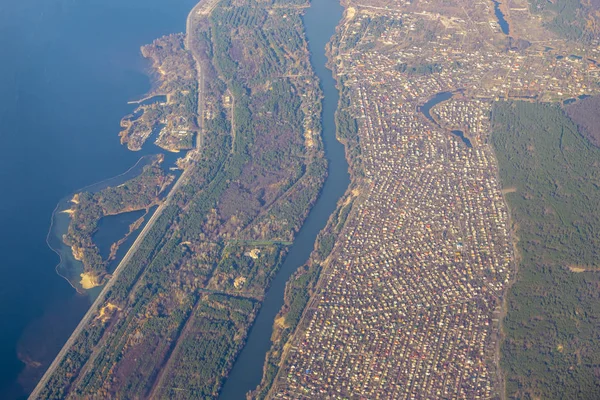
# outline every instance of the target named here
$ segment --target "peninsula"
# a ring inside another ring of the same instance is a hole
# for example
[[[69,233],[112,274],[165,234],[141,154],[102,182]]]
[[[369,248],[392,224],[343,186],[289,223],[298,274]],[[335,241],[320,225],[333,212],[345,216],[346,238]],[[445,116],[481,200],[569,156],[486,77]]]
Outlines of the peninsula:
[[[83,289],[89,289],[101,285],[107,273],[107,263],[113,259],[118,248],[125,238],[141,225],[143,218],[134,222],[126,236],[114,243],[111,247],[111,251],[107,259],[103,259],[96,244],[94,243],[93,236],[97,231],[100,220],[104,217],[140,210],[148,212],[150,208],[160,203],[162,195],[172,183],[174,175],[165,175],[161,167],[162,157],[156,157],[153,162],[145,167],[140,175],[116,187],[108,187],[95,193],[83,192],[75,194],[71,200],[72,208],[62,211],[70,214],[71,220],[67,232],[63,238],[64,243],[71,247],[75,259],[81,261],[84,267],[80,284]]]

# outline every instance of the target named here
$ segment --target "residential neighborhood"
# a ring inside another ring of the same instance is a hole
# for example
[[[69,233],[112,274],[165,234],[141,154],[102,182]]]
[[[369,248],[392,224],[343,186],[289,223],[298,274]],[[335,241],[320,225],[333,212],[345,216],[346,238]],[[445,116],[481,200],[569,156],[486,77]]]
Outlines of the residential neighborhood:
[[[402,4],[370,5],[351,3],[334,42],[335,72],[349,94],[349,112],[358,123],[360,173],[355,178],[361,193],[326,264],[320,281],[286,353],[283,364],[270,393],[272,399],[337,398],[391,399],[448,398],[478,399],[497,398],[503,381],[499,368],[499,322],[502,318],[504,293],[515,275],[515,257],[509,215],[498,176],[498,166],[489,140],[493,122],[492,102],[508,99],[551,101],[575,100],[598,89],[598,42],[575,50],[555,37],[531,37],[507,38],[494,20],[493,2],[443,4],[422,1]],[[529,16],[535,28],[543,28]]]

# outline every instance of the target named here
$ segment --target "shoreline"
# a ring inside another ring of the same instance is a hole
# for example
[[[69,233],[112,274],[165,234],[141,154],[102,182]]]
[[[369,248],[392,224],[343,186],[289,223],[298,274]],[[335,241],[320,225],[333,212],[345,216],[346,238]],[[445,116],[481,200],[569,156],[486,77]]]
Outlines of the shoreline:
[[[62,361],[73,344],[87,324],[100,308],[99,306],[103,303],[107,294],[115,282],[123,268],[127,266],[129,260],[135,253],[141,241],[143,241],[146,235],[151,229],[155,222],[160,216],[174,194],[178,190],[180,185],[187,177],[186,173],[190,169],[186,169],[179,177],[165,199],[165,201],[161,204],[157,208],[124,256],[100,292],[63,347],[48,368],[28,398],[33,399],[39,398],[40,392],[46,384],[54,371]]]
[[[352,195],[354,174],[353,173],[352,159],[350,155],[352,143],[338,136],[337,117],[342,94],[333,58],[331,54],[332,41],[337,34],[338,24],[345,19],[345,7],[342,1],[340,19],[334,23],[334,29],[332,35],[326,38],[324,47],[313,48],[310,52],[311,42],[308,36],[306,20],[306,12],[301,16],[309,49],[310,64],[319,83],[320,92],[319,99],[321,104],[320,119],[321,134],[319,136],[323,144],[328,167],[324,182],[314,203],[311,207],[308,216],[301,228],[300,233],[306,226],[311,214],[322,200],[327,185],[335,185],[335,174],[331,171],[335,167],[332,155],[336,145],[341,146],[338,162],[345,163],[345,172],[348,176],[347,186],[335,199],[332,210],[327,215],[310,244],[306,258],[294,269],[290,271],[283,285],[283,294],[281,301],[274,314],[268,321],[267,331],[269,344],[264,352],[260,354],[261,373],[257,382],[249,388],[244,398],[248,399],[253,398],[268,387],[265,383],[265,371],[267,370],[274,347],[279,346],[283,355],[279,360],[279,367],[284,359],[290,342],[296,332],[295,328],[282,344],[282,334],[287,328],[282,320],[286,316],[289,299],[288,287],[296,278],[301,270],[314,264],[314,260],[321,234],[329,229],[331,222],[338,214],[339,210],[343,208],[345,199]],[[337,96],[337,100],[333,106],[332,114],[325,115],[325,108],[324,104],[326,99],[324,84],[328,79],[331,86],[330,96]],[[324,147],[327,146],[324,120],[331,118],[333,132],[329,140],[329,148]],[[323,54],[325,59],[323,64],[315,62],[313,57],[317,54]],[[271,385],[267,391],[269,394],[283,368],[279,368]],[[323,267],[315,284],[315,289],[324,273]],[[312,296],[303,311],[302,317],[309,306]],[[252,329],[255,329],[260,321],[254,321]],[[224,384],[218,399],[227,397],[222,397]],[[293,241],[295,246],[298,238],[298,234]],[[324,75],[318,75],[321,68]],[[303,322],[301,318],[297,326]],[[263,302],[260,313],[265,305]],[[244,350],[238,356],[237,362]],[[269,398],[268,393],[265,398]],[[265,297],[269,295],[268,291]]]
[[[154,94],[148,95],[142,98],[141,99],[128,101],[127,104],[133,105],[138,104],[140,104],[144,102],[152,99],[156,97],[163,96],[167,96],[166,94],[156,93]]]
[[[265,355],[263,365],[263,374],[259,383],[256,388],[252,389],[250,396],[268,388],[265,398],[272,398],[275,392],[277,383],[282,374],[287,357],[301,326],[306,323],[306,319],[316,300],[315,295],[323,285],[331,259],[331,255],[335,252],[335,244],[345,231],[345,222],[335,238],[334,245],[327,257],[320,262],[321,266],[316,281],[309,290],[310,295],[297,323],[283,343],[282,340],[286,327],[281,328],[277,325],[281,320],[285,321],[289,301],[288,286],[296,277],[296,272],[304,266],[310,268],[318,265],[317,245],[321,239],[321,234],[326,232],[332,228],[331,224],[349,199],[353,199],[353,191],[357,189],[356,184],[358,180],[356,162],[360,168],[360,162],[351,157],[352,145],[351,140],[338,137],[337,117],[342,100],[343,93],[342,86],[336,66],[335,59],[336,49],[332,43],[339,33],[340,26],[349,19],[348,14],[349,5],[347,1],[341,0],[342,14],[335,26],[333,35],[329,38],[324,49],[326,61],[324,67],[330,72],[338,98],[335,106],[334,117],[335,140],[343,146],[344,156],[347,166],[349,181],[346,189],[337,200],[333,212],[329,215],[325,225],[318,233],[308,259],[288,280],[286,284],[283,304],[276,315],[271,328],[271,334],[277,333],[278,337],[275,341],[271,341],[271,345]],[[272,351],[279,344],[278,369],[270,385],[263,385],[266,371]],[[351,207],[351,212],[355,207]]]
[[[45,372],[27,399],[35,399],[39,398],[41,392],[56,369],[64,359],[67,353],[88,323],[94,316],[104,301],[107,294],[114,284],[123,268],[127,266],[131,257],[135,254],[139,245],[143,240],[163,211],[169,204],[173,196],[178,190],[180,186],[186,179],[191,168],[187,167],[176,180],[163,201],[157,208],[144,227],[137,236],[113,272],[110,278],[102,288],[100,292],[65,343]],[[127,171],[117,176],[120,177],[130,172],[133,168],[137,167],[141,160],[149,156],[142,156],[136,164]],[[202,2],[201,0],[188,14],[188,20],[191,15]],[[46,240],[49,246],[49,241],[50,230]],[[98,184],[98,183],[84,187],[84,189]],[[54,221],[54,214],[53,212],[51,227]],[[101,183],[107,182],[109,178],[100,182]],[[199,150],[195,147],[191,152]],[[62,262],[62,256],[59,255]]]
[[[73,192],[59,200],[52,213],[50,218],[51,222],[46,237],[46,245],[59,257],[59,261],[55,266],[55,273],[68,282],[71,287],[80,295],[86,294],[87,292],[79,290],[71,281],[68,277],[62,274],[59,269],[63,263],[64,259],[59,249],[52,246],[50,242],[55,222],[56,214],[72,214],[72,209],[57,211],[63,202],[73,202],[74,197],[79,193],[89,191],[89,189],[95,186],[104,184],[115,179],[123,177],[138,167],[141,162],[145,159],[154,157],[150,155],[146,155],[141,157],[140,157],[136,163],[126,171],[113,177],[104,179],[98,182],[86,186]],[[62,241],[59,242],[66,247]],[[70,197],[70,200],[65,200]]]
[[[342,230],[337,236],[329,256],[322,261],[310,259],[316,264],[320,264],[321,268],[317,281],[309,290],[309,299],[302,312],[299,320],[282,342],[281,337],[288,327],[283,325],[277,326],[290,310],[286,309],[288,298],[286,289],[286,302],[273,323],[273,332],[279,335],[272,343],[271,349],[267,354],[263,368],[263,379],[259,385],[247,398],[253,398],[258,394],[267,390],[265,398],[274,398],[277,391],[277,385],[281,378],[286,375],[285,365],[289,351],[293,351],[295,341],[299,333],[307,333],[300,330],[310,319],[310,311],[318,301],[314,293],[324,294],[321,290],[324,279],[327,275],[331,260],[335,258],[336,247],[339,237],[343,236],[346,227],[342,226]],[[498,323],[491,324],[490,333],[498,335],[498,339],[485,347],[486,351],[493,354],[496,358],[486,360],[492,372],[491,384],[497,388],[497,394],[501,400],[506,399],[504,371],[500,363],[501,346],[503,341],[502,330],[502,324],[506,311],[506,297],[515,279],[519,263],[516,257],[516,235],[510,230],[508,239],[514,249],[511,263],[512,283],[499,295],[500,305],[499,310],[490,309],[490,318],[500,314]],[[342,97],[342,83],[336,73],[336,54],[339,58],[339,53],[330,41],[327,50],[328,64],[333,65],[334,79]],[[344,9],[344,15],[336,29],[336,34],[342,35],[344,23],[351,20],[355,11],[349,2],[342,0],[341,4]],[[360,169],[360,161],[348,159],[351,181],[349,189],[355,185],[359,188],[362,182],[355,172]],[[498,179],[498,191],[502,190],[498,164],[492,144],[483,144],[492,152],[495,174]],[[277,369],[270,385],[266,380],[266,373],[269,366],[269,361],[276,361]],[[450,134],[451,129],[441,127],[437,118],[433,115],[429,119],[421,109],[425,104],[421,104],[417,109],[420,115],[430,120],[440,128]],[[458,94],[462,93],[463,88],[448,90],[452,95],[449,99],[438,102],[430,109],[449,100]],[[512,224],[511,214],[504,193],[502,193],[503,202],[508,212],[508,223]],[[352,143],[345,144],[347,156]],[[443,92],[440,92],[425,101],[427,103]],[[349,213],[348,220],[355,211],[353,206]],[[465,129],[464,137],[472,141]],[[288,283],[294,281],[294,275]],[[268,359],[273,355],[275,360]],[[335,212],[330,218],[336,215]]]

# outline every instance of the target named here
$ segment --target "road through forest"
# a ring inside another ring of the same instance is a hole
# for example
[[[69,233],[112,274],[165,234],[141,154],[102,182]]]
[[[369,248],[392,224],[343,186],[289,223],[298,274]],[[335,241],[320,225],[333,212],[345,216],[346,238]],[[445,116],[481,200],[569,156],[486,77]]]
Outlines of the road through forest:
[[[101,305],[105,302],[107,294],[117,280],[121,272],[125,268],[156,221],[162,214],[164,210],[170,203],[174,195],[180,187],[187,179],[190,172],[193,168],[193,165],[188,165],[184,170],[171,189],[164,200],[158,207],[125,255],[100,293],[49,367],[40,380],[35,388],[30,395],[28,399],[37,399],[50,378],[56,369],[60,364],[75,341],[87,325],[96,315]],[[204,80],[200,63],[195,52],[191,51],[195,61],[198,74],[198,118],[200,121],[200,130],[196,142],[196,147],[193,151],[191,159],[195,159],[194,155],[199,153],[202,143],[202,138],[203,120],[202,116],[203,104],[203,84]],[[186,34],[192,32],[194,28],[194,22],[193,13],[207,12],[200,7],[208,6],[211,10],[216,2],[213,0],[206,3],[201,1],[192,10],[188,16],[186,27]],[[186,47],[189,51],[189,41],[186,36]]]

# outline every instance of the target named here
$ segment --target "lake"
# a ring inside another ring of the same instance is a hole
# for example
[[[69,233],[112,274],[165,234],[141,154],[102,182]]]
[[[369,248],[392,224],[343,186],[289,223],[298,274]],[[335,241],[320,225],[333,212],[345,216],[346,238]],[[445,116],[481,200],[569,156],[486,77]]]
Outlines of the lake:
[[[432,122],[437,125],[437,123],[431,115],[431,109],[437,105],[452,98],[454,93],[448,92],[440,92],[417,109],[428,119]]]
[[[0,176],[4,188],[0,203],[0,273],[0,316],[3,328],[0,332],[0,399],[12,399],[24,397],[64,343],[89,305],[89,296],[79,294],[54,271],[60,259],[46,244],[51,217],[59,201],[80,188],[122,173],[135,164],[142,154],[158,153],[158,148],[151,145],[136,154],[119,145],[119,120],[136,107],[126,102],[142,97],[151,87],[146,73],[149,65],[141,56],[139,47],[163,35],[184,31],[187,14],[197,0],[21,0],[1,2],[0,7],[0,43],[4,52],[0,69],[0,139],[4,153],[0,160]]]

